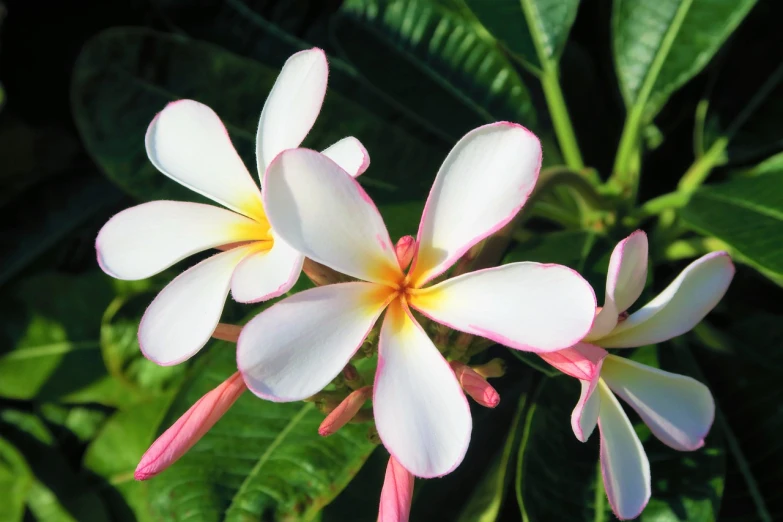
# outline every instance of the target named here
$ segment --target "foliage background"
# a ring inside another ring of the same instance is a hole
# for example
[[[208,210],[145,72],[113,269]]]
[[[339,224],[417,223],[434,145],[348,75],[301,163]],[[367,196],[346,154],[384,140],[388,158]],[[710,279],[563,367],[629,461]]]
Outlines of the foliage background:
[[[327,440],[315,432],[323,415],[311,404],[269,404],[246,395],[194,450],[163,475],[146,483],[133,482],[132,471],[149,442],[199,397],[233,372],[233,347],[215,341],[190,364],[160,369],[139,356],[135,333],[140,315],[153,296],[181,266],[148,281],[129,283],[110,280],[96,266],[93,244],[98,229],[111,215],[141,200],[194,197],[153,170],[143,152],[143,133],[152,116],[171,99],[191,97],[211,105],[226,122],[238,148],[247,157],[262,104],[281,64],[294,51],[314,45],[327,49],[331,63],[330,90],[324,110],[306,145],[317,149],[351,133],[369,148],[373,164],[362,180],[380,206],[394,238],[415,231],[424,196],[440,162],[456,139],[475,126],[500,119],[516,120],[542,135],[546,168],[564,164],[589,178],[619,181],[597,193],[608,207],[580,213],[579,198],[562,185],[538,201],[507,251],[505,260],[557,261],[580,269],[600,293],[611,245],[639,225],[650,231],[655,264],[646,296],[655,295],[690,259],[709,249],[729,248],[741,264],[725,301],[698,329],[674,343],[637,350],[632,357],[705,380],[716,396],[720,413],[704,450],[682,455],[661,446],[639,425],[653,466],[653,499],[642,520],[767,521],[783,519],[783,401],[783,300],[783,156],[782,46],[778,26],[783,7],[779,1],[660,0],[635,22],[624,19],[645,4],[642,0],[344,0],[168,0],[84,1],[28,0],[0,2],[0,238],[0,520],[374,520],[387,455],[367,439],[367,425],[353,425]],[[417,482],[412,520],[611,520],[597,476],[597,439],[581,445],[571,435],[567,417],[578,395],[576,381],[554,375],[532,359],[494,346],[476,359],[501,356],[510,364],[507,376],[495,382],[503,400],[493,412],[474,408],[474,437],[464,464],[447,478]],[[688,12],[653,84],[648,102],[638,104],[650,41],[641,37],[683,6]],[[686,171],[690,181],[710,175],[708,186],[672,194]],[[634,208],[627,173],[642,172],[636,200],[650,203]],[[228,305],[225,319],[241,321],[250,310]],[[569,120],[579,149],[563,138]],[[637,118],[637,136],[627,137],[630,119]]]

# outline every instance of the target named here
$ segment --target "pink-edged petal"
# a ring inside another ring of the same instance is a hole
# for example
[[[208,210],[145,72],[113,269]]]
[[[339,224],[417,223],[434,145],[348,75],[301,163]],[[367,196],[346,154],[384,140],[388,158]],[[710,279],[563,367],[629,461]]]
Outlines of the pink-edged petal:
[[[293,54],[285,63],[265,103],[260,119],[257,134],[257,159],[259,176],[263,177],[264,171],[275,157],[284,150],[298,147],[310,131],[320,111],[326,91],[328,75],[328,65],[325,53],[321,49],[313,48]]]
[[[248,256],[238,265],[231,279],[231,290],[232,296],[236,301],[244,303],[254,303],[280,296],[289,290],[296,282],[301,272],[304,259],[302,255],[287,244],[280,238],[274,238],[272,248],[268,250],[259,250]]]
[[[639,415],[649,427],[654,435],[665,444],[679,451],[691,451],[702,447],[714,420],[715,406],[713,398],[708,388],[703,384],[689,377],[668,372],[615,356],[609,356],[604,362],[602,377],[611,390],[628,403]]]
[[[325,387],[345,366],[361,344],[385,306],[388,293],[371,283],[351,282],[318,287],[298,293],[272,306],[251,320],[243,329],[237,344],[237,364],[250,391],[262,398],[277,402],[297,401],[310,397]]]
[[[601,363],[608,353],[600,347],[587,343],[578,343],[575,345],[565,349],[554,352],[540,354],[541,358],[551,365],[567,375],[582,380],[592,381],[600,373]]]
[[[525,203],[537,180],[542,158],[540,142],[536,136],[522,126],[512,123],[502,122],[483,126],[469,132],[455,145],[440,168],[425,206],[417,237],[419,249],[411,270],[411,281],[420,286],[446,270],[473,245],[498,230],[512,219]]]
[[[646,282],[648,259],[648,243],[646,234],[642,230],[637,230],[616,245],[612,253],[608,271],[604,305],[598,313],[592,328],[585,340],[591,341],[600,339],[612,332],[618,323],[618,315],[626,310],[637,300],[644,288]]]
[[[648,304],[617,325],[611,334],[599,340],[595,343],[607,348],[636,347],[665,341],[688,331],[698,324],[714,307],[724,295],[733,277],[735,270],[730,258],[726,252],[714,252],[706,255],[693,262],[662,292]]]
[[[614,514],[621,520],[636,518],[643,510],[651,496],[651,483],[649,461],[638,437],[617,399],[602,381],[597,386],[600,398],[599,428],[601,437],[600,446],[601,466],[605,490]]]
[[[537,352],[551,352],[569,347],[580,341],[589,330],[593,321],[596,301],[592,288],[578,273],[564,266],[526,262],[514,263],[461,275],[428,288],[416,291],[411,297],[411,305],[432,319],[460,331],[482,336],[515,349]]]
[[[136,480],[146,480],[164,471],[186,453],[215,424],[247,389],[238,372],[202,397],[153,443],[142,457],[133,475]]]
[[[268,168],[264,180],[264,199],[269,220],[277,234],[293,247],[309,258],[347,275],[373,282],[398,282],[402,275],[396,258],[394,246],[376,206],[358,183],[334,162],[322,154],[306,149],[292,149],[281,153]]]
[[[445,475],[456,468],[464,457],[471,435],[471,416],[467,401],[451,368],[420,326],[397,299],[388,308],[380,333],[378,366],[375,379],[373,400],[374,414],[379,435],[384,445],[399,463],[416,476],[428,478]]]
[[[598,375],[591,380],[580,380],[581,388],[580,397],[571,415],[571,423],[572,429],[577,439],[582,442],[586,442],[597,424],[600,410],[600,395],[595,392],[599,379]]]
[[[227,244],[263,238],[267,228],[244,216],[215,206],[193,203],[166,201],[155,201],[136,206],[123,211],[111,218],[101,229],[96,240],[98,262],[104,272],[118,279],[135,280],[147,278],[200,251]]]
[[[145,312],[139,326],[138,337],[141,350],[147,358],[160,365],[166,366],[179,363],[191,357],[205,345],[218,325],[229,289],[231,277],[235,267],[254,250],[252,245],[232,249],[215,255],[201,262],[179,275],[157,295]]]
[[[353,137],[346,137],[321,152],[331,159],[352,176],[357,177],[366,171],[370,163],[370,159],[369,154],[359,140]]]
[[[390,457],[387,467],[383,486],[380,499],[378,522],[408,522],[410,513],[414,483],[414,476],[392,457]]]
[[[185,186],[233,210],[258,220],[263,220],[264,216],[259,189],[232,144],[225,127],[215,112],[207,106],[192,100],[180,100],[169,104],[153,119],[146,133],[145,143],[148,156],[153,165],[164,174]]]

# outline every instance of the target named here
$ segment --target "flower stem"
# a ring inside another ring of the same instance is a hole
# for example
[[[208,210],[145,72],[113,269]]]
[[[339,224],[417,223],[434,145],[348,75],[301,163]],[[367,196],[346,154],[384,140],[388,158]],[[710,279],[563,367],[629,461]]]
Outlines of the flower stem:
[[[572,169],[579,171],[583,170],[585,166],[578,145],[559,81],[559,75],[556,64],[546,60],[543,67],[540,79],[557,139],[567,165]]]

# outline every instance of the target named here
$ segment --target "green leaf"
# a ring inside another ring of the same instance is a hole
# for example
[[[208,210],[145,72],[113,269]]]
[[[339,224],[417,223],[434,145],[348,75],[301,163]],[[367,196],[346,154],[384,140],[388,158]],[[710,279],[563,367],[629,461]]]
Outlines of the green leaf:
[[[513,52],[519,55],[535,74],[540,74],[542,69],[549,64],[557,64],[564,48],[579,7],[580,0],[465,0],[467,4],[487,29]]]
[[[510,428],[504,445],[492,461],[461,513],[458,522],[493,522],[498,519],[503,505],[511,476],[510,467],[517,452],[522,434],[520,429],[526,416],[531,399],[528,393],[523,393],[518,400],[517,409]]]
[[[107,505],[112,521],[146,522],[160,519],[153,516],[149,501],[149,482],[134,481],[133,474],[142,456],[154,439],[155,429],[171,398],[163,396],[150,401],[137,404],[115,414],[103,427],[86,451],[83,462],[84,468],[94,473],[100,478],[99,493]]]
[[[0,437],[0,520],[11,522],[22,522],[24,515],[25,501],[33,484],[33,480],[23,456],[13,445]]]
[[[745,179],[737,179],[726,183],[703,187],[694,193],[687,206],[680,211],[686,225],[703,234],[716,237],[727,244],[740,261],[747,263],[778,284],[783,286],[783,244],[778,240],[783,234],[783,170]]]
[[[141,29],[113,29],[100,34],[87,43],[77,61],[72,84],[72,105],[76,121],[87,148],[110,179],[136,198],[141,200],[164,199],[199,201],[204,199],[157,172],[147,159],[143,144],[144,133],[153,116],[173,99],[194,98],[212,107],[222,118],[238,150],[248,165],[254,165],[255,133],[261,108],[279,72],[249,59],[240,57],[209,44]],[[349,134],[359,137],[370,152],[373,166],[360,179],[374,196],[384,201],[398,201],[425,195],[444,153],[436,152],[404,130],[374,115],[352,101],[336,93],[329,93],[318,120],[303,146],[321,150]]]
[[[3,312],[6,318],[0,327],[3,353],[0,357],[0,395],[8,398],[66,402],[96,402],[109,405],[123,404],[133,399],[128,389],[109,377],[101,355],[99,338],[100,318],[114,294],[110,278],[97,271],[81,276],[66,276],[53,273],[34,276],[6,289],[3,302]]]
[[[279,520],[310,520],[343,489],[360,468],[375,446],[367,438],[367,425],[349,424],[332,436],[325,438],[318,436],[317,429],[324,417],[312,403],[274,403],[261,400],[247,391],[216,425],[183,458],[162,474],[150,480],[150,493],[153,507],[159,516],[167,520],[186,520],[196,512],[203,521],[260,519]],[[204,394],[218,385],[236,371],[235,345],[216,341],[194,368],[192,378],[186,381],[161,425],[161,430],[165,429]]]
[[[516,492],[523,518],[532,522],[554,520],[609,520],[611,516],[602,486],[598,458],[598,427],[587,443],[579,443],[572,433],[569,420],[571,411],[579,396],[578,380],[568,378],[545,379],[527,420],[524,436],[518,457]],[[668,520],[711,521],[716,519],[723,490],[724,464],[722,444],[716,432],[710,435],[704,448],[688,453],[677,452],[658,442],[630,409],[626,408],[644,445],[651,464],[652,486],[652,498],[639,520]],[[637,351],[633,358],[645,363],[655,363],[655,350],[651,347]],[[675,372],[681,365],[675,360],[663,367]]]
[[[613,4],[612,23],[613,51],[620,89],[629,110],[640,110],[644,123],[649,123],[673,93],[704,68],[726,39],[737,27],[754,5],[757,0],[739,0],[728,2],[721,0],[663,0],[652,2],[645,0],[615,0]]]
[[[437,125],[443,135],[453,142],[475,126],[500,120],[517,121],[536,131],[536,116],[529,94],[518,73],[503,52],[496,40],[459,0],[348,0],[342,5],[335,29],[335,36],[343,54],[371,83],[424,120]],[[378,66],[378,56],[384,56],[384,66]]]
[[[0,426],[4,437],[18,449],[25,457],[29,473],[33,479],[26,498],[27,505],[38,520],[76,521],[93,520],[100,522],[109,520],[103,504],[88,483],[71,466],[56,439],[42,420],[36,415],[18,410],[6,409],[0,411]]]

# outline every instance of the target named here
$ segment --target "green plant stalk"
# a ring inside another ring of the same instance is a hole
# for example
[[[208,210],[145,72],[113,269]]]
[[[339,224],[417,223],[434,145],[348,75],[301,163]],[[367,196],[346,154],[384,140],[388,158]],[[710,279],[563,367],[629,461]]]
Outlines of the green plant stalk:
[[[713,143],[711,147],[698,159],[692,165],[681,178],[678,184],[678,191],[687,197],[697,189],[706,179],[713,168],[718,165],[723,158],[729,142],[729,137],[721,137]]]
[[[665,211],[670,209],[681,208],[688,202],[688,195],[681,192],[671,192],[651,199],[642,204],[639,208],[632,216],[637,219],[643,219],[660,214]]]
[[[600,459],[596,466],[596,476],[594,502],[594,522],[606,522],[605,495],[605,488],[603,484],[603,477]]]
[[[544,65],[540,79],[556,135],[566,164],[572,169],[581,171],[585,167],[572,125],[559,81],[559,74],[556,65],[543,61]]]
[[[639,135],[647,103],[661,69],[667,57],[679,30],[689,10],[693,0],[684,0],[679,6],[654,59],[645,77],[641,88],[632,107],[627,116],[614,165],[612,179],[624,191],[636,195],[639,179],[639,168],[633,168],[632,162],[639,152]]]

